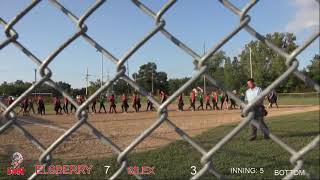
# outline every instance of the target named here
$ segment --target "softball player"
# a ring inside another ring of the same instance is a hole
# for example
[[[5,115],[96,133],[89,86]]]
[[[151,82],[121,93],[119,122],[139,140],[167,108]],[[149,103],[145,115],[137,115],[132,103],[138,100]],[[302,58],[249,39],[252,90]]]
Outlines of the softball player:
[[[109,98],[110,105],[109,109],[109,113],[114,113],[112,112],[117,113],[116,111],[115,96],[113,93]]]
[[[208,108],[209,107],[212,111],[212,107],[210,103],[210,96],[208,92],[205,97],[206,107],[206,111]]]

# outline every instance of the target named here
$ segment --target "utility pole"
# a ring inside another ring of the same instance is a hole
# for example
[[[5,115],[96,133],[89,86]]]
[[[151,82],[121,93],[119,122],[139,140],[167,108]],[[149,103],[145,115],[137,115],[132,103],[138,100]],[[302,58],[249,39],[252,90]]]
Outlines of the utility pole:
[[[37,81],[37,69],[34,69],[34,85]],[[35,91],[35,97],[36,95],[36,89]]]
[[[107,72],[107,80],[109,83],[109,76],[110,78],[109,73],[109,69]],[[109,97],[110,94],[110,89],[109,87],[107,91]],[[112,86],[113,88],[113,83]]]
[[[101,50],[101,80],[100,85],[102,88],[103,84],[103,76],[104,72],[103,63],[103,54]],[[98,49],[97,48],[96,52],[100,51]]]
[[[152,74],[151,79],[152,77],[151,82],[152,80],[151,84],[152,82],[151,90],[152,96],[154,92],[154,74],[153,76],[154,72],[154,66],[152,66],[151,72]]]
[[[252,65],[252,57],[251,53],[252,53],[251,47],[249,47],[249,52],[250,66],[250,77],[253,78]]]
[[[204,95],[206,95],[206,78],[204,74],[203,78],[204,82]],[[205,55],[206,51],[205,47],[205,43],[204,41],[203,48],[203,55]]]
[[[103,85],[103,75],[104,71],[103,66],[103,54],[101,51],[101,88]]]
[[[130,79],[129,72],[129,65],[128,60],[126,61],[127,65],[127,75]],[[127,87],[128,93],[129,95],[130,92],[130,88],[129,83],[127,83],[128,89]]]
[[[87,66],[85,79],[86,81],[86,97],[88,94],[88,84],[89,76],[88,72],[88,68]]]

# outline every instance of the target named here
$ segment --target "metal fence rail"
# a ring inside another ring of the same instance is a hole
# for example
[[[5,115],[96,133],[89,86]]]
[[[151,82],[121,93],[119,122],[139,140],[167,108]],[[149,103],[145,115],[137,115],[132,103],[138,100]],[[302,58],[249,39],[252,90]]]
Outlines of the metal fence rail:
[[[243,9],[239,9],[233,4],[227,0],[219,0],[223,7],[228,9],[239,17],[239,24],[205,54],[202,56],[198,54],[164,28],[166,24],[163,16],[178,0],[168,0],[166,4],[157,12],[155,12],[138,0],[132,0],[132,4],[154,20],[155,26],[138,42],[123,55],[122,58],[117,58],[87,34],[88,28],[85,23],[86,19],[98,9],[103,3],[107,5],[106,0],[97,0],[80,18],[75,15],[56,0],[49,0],[50,4],[66,15],[77,27],[77,31],[48,56],[46,59],[41,60],[24,46],[19,41],[19,33],[14,30],[14,26],[27,14],[42,1],[40,0],[34,0],[28,6],[9,22],[7,22],[0,17],[0,24],[4,26],[6,38],[0,45],[1,50],[8,45],[11,44],[21,51],[32,61],[38,66],[41,78],[36,82],[15,101],[9,107],[0,102],[0,106],[6,110],[2,114],[6,122],[0,129],[0,134],[4,133],[9,127],[13,127],[17,129],[32,143],[43,153],[39,158],[39,163],[46,166],[50,164],[52,157],[51,153],[67,138],[79,128],[85,126],[90,129],[93,135],[112,148],[118,156],[117,160],[121,167],[112,175],[111,179],[117,178],[125,169],[129,164],[127,157],[130,152],[156,129],[163,123],[166,123],[180,135],[182,139],[186,141],[200,153],[202,154],[201,163],[204,167],[191,179],[200,179],[207,171],[220,179],[224,177],[215,168],[212,157],[239,132],[250,123],[269,134],[271,139],[289,153],[291,154],[290,162],[294,170],[303,169],[304,162],[302,158],[307,153],[318,146],[320,141],[319,135],[312,141],[302,149],[296,150],[263,127],[260,122],[254,119],[254,114],[253,107],[265,96],[290,76],[294,75],[309,86],[313,87],[319,94],[320,88],[318,84],[297,70],[299,63],[296,57],[314,41],[320,36],[320,31],[315,33],[310,37],[299,47],[289,54],[269,41],[250,25],[251,16],[249,15],[250,9],[258,3],[258,0],[250,0]],[[255,38],[286,59],[287,70],[266,88],[263,91],[254,101],[248,104],[242,101],[229,91],[222,86],[212,77],[207,72],[207,67],[204,63],[236,34],[241,30],[245,30]],[[202,76],[204,76],[215,86],[223,90],[243,108],[242,115],[243,118],[239,124],[221,140],[208,151],[204,150],[201,145],[193,141],[191,137],[178,127],[170,120],[168,115],[167,106],[175,100],[185,89]],[[154,103],[158,113],[158,117],[150,127],[146,129],[128,146],[124,149],[121,149],[110,139],[104,135],[91,124],[86,111],[86,107],[102,92],[112,85],[117,79],[122,79]],[[125,74],[126,70],[125,63],[135,52],[157,33],[161,33],[169,40],[190,56],[197,61],[196,72],[194,76],[167,99],[164,103],[160,103],[152,97],[129,77]],[[47,67],[51,62],[55,60],[55,57],[74,41],[81,37],[87,42],[103,54],[103,56],[117,65],[117,71],[115,76],[108,82],[107,82],[84,102],[80,105],[66,92],[61,89],[51,78],[53,72]],[[46,147],[21,126],[17,122],[18,117],[13,110],[20,102],[36,88],[44,83],[58,90],[63,96],[67,97],[72,104],[76,106],[77,110],[75,117],[78,121],[48,147]],[[293,179],[293,172],[284,177],[284,179]],[[36,178],[37,174],[33,173],[28,179]],[[144,177],[136,175],[139,180]],[[312,178],[311,174],[305,173],[310,178]]]

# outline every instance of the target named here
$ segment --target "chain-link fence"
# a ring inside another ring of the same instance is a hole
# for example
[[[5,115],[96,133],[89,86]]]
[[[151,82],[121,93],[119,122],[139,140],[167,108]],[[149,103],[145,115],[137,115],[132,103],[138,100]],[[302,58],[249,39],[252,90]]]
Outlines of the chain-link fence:
[[[66,15],[77,27],[77,31],[46,58],[47,59],[41,60],[23,45],[19,41],[19,33],[14,30],[14,26],[27,14],[42,1],[40,0],[34,0],[27,7],[9,22],[7,22],[0,17],[0,23],[4,26],[6,38],[0,45],[1,50],[8,45],[11,44],[21,51],[32,61],[38,66],[41,77],[41,79],[36,82],[9,106],[0,102],[0,106],[6,110],[2,114],[6,122],[0,128],[0,133],[2,134],[11,127],[18,129],[23,135],[39,149],[42,153],[38,162],[45,166],[49,165],[52,159],[51,153],[72,134],[78,129],[83,126],[87,126],[95,136],[108,146],[110,146],[118,156],[117,161],[122,166],[112,175],[111,179],[117,178],[126,168],[129,164],[127,157],[130,152],[163,123],[166,123],[187,142],[200,153],[202,154],[201,163],[204,167],[191,179],[200,179],[207,171],[219,178],[224,177],[216,170],[212,161],[212,157],[237,134],[245,128],[250,123],[268,134],[273,141],[278,144],[291,155],[290,162],[295,170],[303,169],[304,162],[302,158],[310,151],[319,145],[320,137],[319,135],[307,145],[298,151],[294,149],[268,130],[258,121],[254,119],[254,106],[267,95],[270,91],[278,86],[290,76],[294,75],[309,86],[313,87],[319,94],[320,88],[318,84],[297,70],[299,63],[296,57],[320,36],[320,31],[316,32],[301,45],[290,54],[275,45],[254,29],[250,24],[251,16],[249,15],[250,9],[258,3],[258,0],[250,0],[243,9],[239,9],[233,4],[227,0],[218,0],[221,4],[239,17],[239,24],[205,54],[201,56],[165,29],[166,23],[162,16],[178,1],[174,0],[170,0],[157,12],[152,11],[149,7],[137,0],[132,0],[132,4],[154,20],[155,24],[154,28],[147,33],[144,37],[125,53],[121,59],[117,58],[106,49],[87,34],[88,28],[85,23],[86,19],[90,17],[100,6],[109,4],[104,0],[98,0],[79,18],[56,0],[49,0],[50,4]],[[254,101],[248,104],[242,101],[232,93],[219,84],[215,79],[208,74],[205,62],[226,43],[242,30],[244,30],[263,43],[268,47],[285,58],[287,67],[286,71],[267,87],[262,92]],[[167,108],[185,89],[202,76],[205,76],[210,83],[222,90],[226,91],[228,96],[233,99],[243,108],[242,115],[243,118],[237,126],[208,151],[195,141],[169,119]],[[91,124],[86,111],[87,106],[100,94],[110,86],[118,79],[124,80],[143,95],[147,97],[156,106],[158,117],[150,127],[146,129],[132,142],[124,149],[120,148]],[[184,51],[197,61],[196,71],[195,75],[176,91],[162,104],[152,97],[129,77],[125,74],[126,70],[125,63],[135,52],[156,34],[162,33],[166,38]],[[103,54],[103,56],[117,65],[117,71],[115,76],[108,82],[107,82],[85,101],[83,104],[79,105],[68,93],[64,91],[51,79],[52,72],[47,66],[56,59],[54,58],[73,42],[81,37],[87,42]],[[47,148],[17,122],[18,117],[13,110],[29,94],[36,88],[45,83],[57,90],[71,102],[77,109],[76,116],[77,122]],[[292,179],[294,175],[292,171],[283,178],[286,179]],[[36,177],[38,173],[34,172],[29,178],[32,179]],[[310,174],[306,172],[307,177],[312,178]],[[137,179],[144,178],[136,174]]]

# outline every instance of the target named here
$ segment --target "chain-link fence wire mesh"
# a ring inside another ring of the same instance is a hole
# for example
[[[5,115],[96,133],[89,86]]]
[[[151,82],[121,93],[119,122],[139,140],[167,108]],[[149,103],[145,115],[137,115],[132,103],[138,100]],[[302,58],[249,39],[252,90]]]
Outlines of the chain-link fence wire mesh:
[[[239,17],[239,24],[230,32],[207,52],[202,56],[197,53],[165,29],[166,22],[163,16],[178,0],[168,0],[164,6],[157,12],[152,11],[149,7],[137,0],[132,0],[132,4],[155,21],[155,26],[138,42],[127,51],[120,59],[116,57],[87,34],[88,28],[84,22],[103,4],[108,5],[107,0],[98,0],[92,4],[82,16],[78,17],[56,0],[49,0],[50,4],[66,15],[77,27],[77,31],[56,49],[45,59],[41,60],[22,44],[19,41],[19,33],[14,30],[14,26],[27,14],[42,1],[40,0],[33,0],[26,8],[14,17],[11,21],[7,22],[0,17],[0,22],[4,27],[4,31],[6,38],[0,45],[1,50],[8,45],[11,44],[21,51],[32,61],[38,66],[39,72],[42,77],[14,101],[11,105],[7,106],[0,101],[0,105],[5,111],[1,114],[4,118],[5,122],[0,128],[0,135],[9,129],[9,127],[13,127],[20,131],[26,138],[42,152],[39,158],[39,163],[47,167],[52,161],[52,152],[72,134],[78,129],[83,126],[90,128],[90,132],[113,150],[118,156],[117,160],[121,167],[111,176],[111,180],[117,178],[126,168],[129,164],[127,157],[130,152],[163,123],[167,123],[181,138],[202,154],[201,163],[203,167],[197,174],[191,177],[191,179],[200,179],[204,174],[208,172],[219,178],[224,178],[215,168],[212,157],[237,134],[250,124],[250,123],[268,134],[273,141],[278,144],[291,155],[289,160],[294,170],[303,170],[304,163],[303,158],[307,153],[315,148],[319,145],[320,139],[319,135],[300,150],[296,150],[284,142],[265,127],[260,122],[254,118],[254,108],[270,91],[278,86],[290,76],[294,75],[309,86],[314,88],[319,94],[320,88],[318,84],[298,70],[299,62],[296,57],[302,52],[314,41],[320,36],[320,31],[318,30],[290,54],[275,45],[254,29],[250,24],[251,16],[249,15],[250,9],[258,3],[258,0],[250,0],[241,10],[228,0],[220,0],[216,2],[222,4],[221,8],[226,8]],[[208,73],[206,63],[211,56],[215,53],[234,36],[242,30],[246,31],[281,56],[285,58],[287,67],[286,71],[262,91],[263,92],[250,103],[245,103],[237,97],[230,91],[226,89]],[[167,108],[185,89],[202,76],[205,76],[209,82],[216,87],[226,92],[228,96],[236,101],[243,109],[241,115],[242,119],[238,125],[208,151],[195,141],[169,119]],[[109,138],[103,134],[90,123],[86,109],[90,103],[118,79],[124,80],[140,93],[148,98],[156,107],[158,117],[151,126],[146,129],[123,150]],[[129,77],[125,74],[126,70],[125,63],[136,51],[155,35],[160,33],[170,41],[186,53],[190,55],[196,62],[196,72],[193,77],[171,95],[165,102],[161,104]],[[51,62],[55,60],[55,57],[74,41],[81,37],[100,52],[109,60],[116,64],[117,68],[116,74],[111,80],[107,82],[92,95],[82,104],[80,105],[66,92],[59,87],[51,78],[53,72],[48,67]],[[17,122],[18,118],[16,114],[13,110],[27,96],[36,88],[43,84],[46,84],[57,90],[73,104],[77,109],[75,117],[78,121],[57,139],[47,148]],[[282,179],[291,179],[295,176],[293,170]],[[28,179],[33,179],[39,175],[35,171]],[[306,171],[306,176],[312,178],[313,176]],[[139,179],[144,178],[139,175],[134,175]]]

